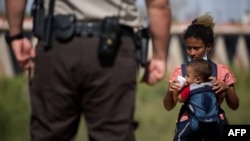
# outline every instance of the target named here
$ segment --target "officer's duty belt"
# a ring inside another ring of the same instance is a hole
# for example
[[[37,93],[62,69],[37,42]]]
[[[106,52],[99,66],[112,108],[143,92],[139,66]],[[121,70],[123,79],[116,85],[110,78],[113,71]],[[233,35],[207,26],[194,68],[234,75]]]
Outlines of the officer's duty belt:
[[[101,22],[93,22],[81,21],[83,22],[77,21],[75,24],[75,35],[80,36],[93,36],[100,35],[101,31]],[[133,29],[131,27],[123,25],[119,25],[121,26],[121,34],[124,36],[133,36]]]

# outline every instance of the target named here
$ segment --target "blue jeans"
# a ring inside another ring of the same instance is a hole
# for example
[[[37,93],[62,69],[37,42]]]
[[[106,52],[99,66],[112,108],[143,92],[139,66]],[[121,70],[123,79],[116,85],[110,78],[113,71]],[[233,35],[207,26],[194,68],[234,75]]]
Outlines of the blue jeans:
[[[176,125],[176,129],[174,139],[174,141],[187,141],[191,140],[191,136],[192,138],[191,134],[192,132],[190,126],[190,120],[184,120],[186,121],[177,122]]]
[[[222,141],[223,133],[223,127],[224,125],[222,120],[219,125],[217,122],[213,123],[209,123],[199,122],[198,125],[198,129],[199,130],[195,131],[191,128],[191,123],[189,119],[187,120],[176,123],[176,130],[175,134],[174,141]]]

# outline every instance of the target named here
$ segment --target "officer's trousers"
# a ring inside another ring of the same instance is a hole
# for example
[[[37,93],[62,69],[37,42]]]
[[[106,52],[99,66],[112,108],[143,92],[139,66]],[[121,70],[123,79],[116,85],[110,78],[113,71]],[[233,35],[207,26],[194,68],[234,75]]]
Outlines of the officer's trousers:
[[[136,50],[132,38],[128,36],[123,36],[119,49],[113,63],[102,58],[98,57],[97,49],[99,40],[99,37],[74,37],[70,42],[59,42],[54,38],[50,49],[45,49],[40,41],[36,47],[36,53],[34,75],[30,84],[30,94],[32,110],[31,113],[31,122],[30,129],[32,141],[71,141],[75,138],[79,124],[80,116],[84,115],[88,131],[89,141],[134,141],[134,132],[133,121],[135,101],[136,81],[136,68],[137,64],[136,57]]]

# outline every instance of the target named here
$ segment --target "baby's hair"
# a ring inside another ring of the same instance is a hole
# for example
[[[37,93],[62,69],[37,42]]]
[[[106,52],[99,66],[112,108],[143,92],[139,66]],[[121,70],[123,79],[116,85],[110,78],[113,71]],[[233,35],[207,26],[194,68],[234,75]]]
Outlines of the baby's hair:
[[[210,27],[212,30],[215,24],[213,21],[213,17],[208,13],[207,13],[205,14],[204,15],[197,18],[192,21],[192,25],[196,25],[194,24],[198,25],[202,25],[206,27]]]
[[[194,59],[190,61],[187,65],[188,68],[188,66],[192,67],[195,73],[195,76],[201,77],[201,79],[205,82],[209,81],[209,78],[212,74],[212,69],[209,62],[207,60],[201,59]]]

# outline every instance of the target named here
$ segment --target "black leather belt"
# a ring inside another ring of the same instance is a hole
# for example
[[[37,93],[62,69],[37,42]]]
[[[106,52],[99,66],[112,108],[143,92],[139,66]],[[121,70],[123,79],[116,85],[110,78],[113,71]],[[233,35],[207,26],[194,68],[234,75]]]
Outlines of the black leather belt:
[[[74,36],[97,36],[101,35],[102,31],[102,21],[77,21],[74,15],[58,15],[54,17],[54,29],[57,39],[62,40],[67,40]],[[133,30],[131,27],[119,24],[120,31],[122,36],[133,36],[134,34]]]
[[[76,22],[75,25],[75,34],[78,36],[86,36],[99,35],[101,30],[101,23],[93,22]]]
[[[75,24],[75,35],[80,36],[91,36],[100,35],[101,31],[101,22],[89,22],[85,21],[81,22],[77,21]],[[133,36],[133,29],[131,27],[123,25],[119,25],[121,26],[121,34],[124,36]]]

